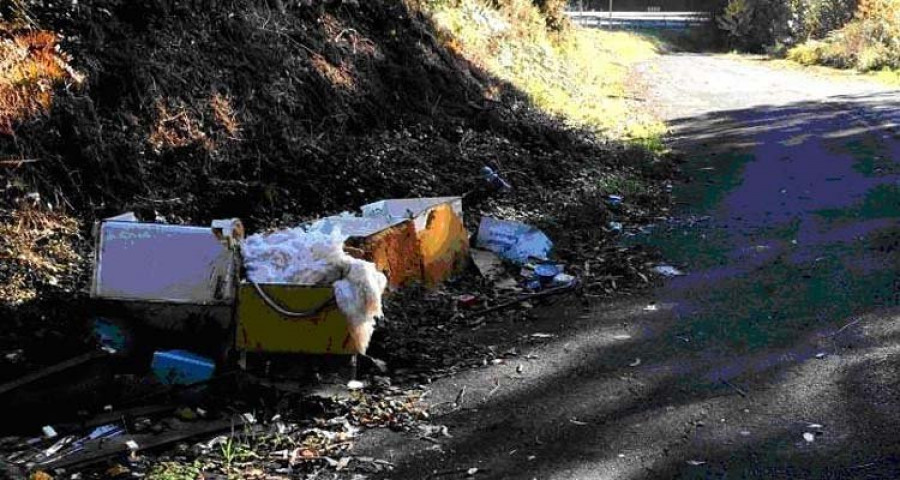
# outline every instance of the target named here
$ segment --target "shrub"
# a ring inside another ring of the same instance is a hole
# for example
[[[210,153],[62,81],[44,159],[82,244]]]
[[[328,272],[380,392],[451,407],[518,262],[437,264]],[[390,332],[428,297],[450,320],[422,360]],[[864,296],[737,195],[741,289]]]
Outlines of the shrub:
[[[818,63],[844,68],[854,68],[863,71],[900,67],[900,0],[861,0],[854,19],[836,31],[830,33],[823,42],[811,43],[797,47],[789,53],[789,58],[805,64],[809,62]]]
[[[857,0],[792,0],[790,4],[791,15],[789,28],[791,36],[796,40],[802,40],[823,39],[831,32],[839,29],[852,20],[857,6]]]
[[[778,37],[782,35],[790,15],[788,5],[779,0],[728,0],[723,6],[716,18],[718,27],[726,34],[728,43],[730,47],[746,51],[762,52],[766,46],[775,44]]]
[[[810,65],[824,63],[826,44],[823,42],[815,41],[811,41],[797,46],[789,50],[787,54],[787,58],[800,64],[809,66]]]
[[[563,30],[568,24],[568,20],[565,11],[567,4],[567,0],[533,0],[535,5],[537,6],[546,19],[547,26],[550,30],[558,32]]]

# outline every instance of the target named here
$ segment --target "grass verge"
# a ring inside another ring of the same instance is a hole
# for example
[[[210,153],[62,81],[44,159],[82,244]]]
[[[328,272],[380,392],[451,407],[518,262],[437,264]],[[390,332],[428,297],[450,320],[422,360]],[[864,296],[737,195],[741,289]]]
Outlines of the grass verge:
[[[423,7],[431,14],[447,45],[493,75],[508,82],[525,94],[540,109],[559,116],[571,125],[591,129],[608,137],[639,143],[651,149],[662,149],[661,137],[666,127],[644,108],[634,88],[630,71],[635,64],[652,58],[657,52],[657,44],[646,37],[626,32],[615,32],[569,27],[558,33],[549,32],[544,26],[545,20],[531,2],[520,0],[506,2],[499,8],[493,8],[477,0],[461,0],[456,6],[446,2],[429,2]]]

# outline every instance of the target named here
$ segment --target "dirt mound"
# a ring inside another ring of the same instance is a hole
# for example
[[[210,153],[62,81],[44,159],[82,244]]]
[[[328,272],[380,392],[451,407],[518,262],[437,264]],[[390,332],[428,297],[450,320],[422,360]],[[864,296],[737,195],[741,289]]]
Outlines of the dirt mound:
[[[83,336],[71,333],[81,319],[48,314],[75,302],[88,283],[90,223],[103,216],[133,209],[144,217],[202,224],[214,218],[241,217],[251,231],[351,209],[382,198],[468,194],[465,202],[470,223],[483,213],[534,223],[555,237],[562,260],[573,263],[574,273],[613,277],[612,290],[632,280],[640,282],[643,256],[625,252],[604,229],[610,219],[600,180],[613,174],[649,179],[647,190],[631,195],[617,218],[640,223],[656,214],[663,182],[670,174],[668,165],[646,151],[621,146],[570,128],[533,108],[525,95],[442,46],[428,17],[401,0],[289,2],[236,1],[199,7],[189,2],[99,0],[91,2],[44,2],[29,9],[28,22],[0,29],[4,44],[20,47],[19,63],[56,66],[31,76],[47,95],[8,122],[12,128],[0,131],[0,167],[7,180],[0,194],[0,220],[15,230],[25,197],[41,199],[26,213],[50,215],[55,221],[45,237],[0,243],[9,267],[0,269],[0,282],[16,286],[0,298],[3,315],[17,319],[1,328],[8,331],[1,349],[25,348],[24,358],[39,358],[41,351],[67,352],[77,350]],[[481,168],[487,164],[515,186],[503,196],[482,195]],[[25,343],[23,329],[45,331],[66,346],[52,349],[44,338]],[[607,281],[588,285],[600,294],[612,291]],[[15,364],[10,372],[27,371],[28,362]],[[9,308],[10,301],[30,299],[30,303]],[[23,37],[42,41],[22,44]]]

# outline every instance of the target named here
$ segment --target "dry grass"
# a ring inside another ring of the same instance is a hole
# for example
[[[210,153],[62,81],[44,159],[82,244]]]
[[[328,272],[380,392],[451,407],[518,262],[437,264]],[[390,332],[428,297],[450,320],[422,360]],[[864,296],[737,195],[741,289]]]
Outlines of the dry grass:
[[[197,145],[201,146],[208,151],[213,151],[216,145],[203,130],[201,121],[195,113],[183,102],[167,102],[159,98],[156,103],[156,120],[148,138],[151,147],[157,152]]]
[[[596,129],[611,137],[641,141],[656,140],[666,129],[635,100],[631,85],[631,67],[638,62],[651,58],[656,52],[656,46],[646,38],[625,32],[611,32],[577,28],[566,28],[558,32],[547,30],[545,18],[530,0],[506,0],[498,7],[481,0],[462,0],[458,2],[423,2],[420,7],[430,12],[448,47],[526,94],[538,108],[566,119],[570,124]]]
[[[82,78],[69,66],[67,57],[58,50],[58,39],[54,33],[43,31],[26,31],[16,32],[5,29],[0,23],[0,135],[13,135],[16,124],[46,113],[52,104],[53,90],[56,85],[68,81],[81,82]]]
[[[63,213],[47,209],[35,198],[26,198],[19,202],[18,207],[12,211],[0,213],[0,296],[0,302],[16,304],[29,300],[36,296],[36,289],[39,284],[57,285],[61,277],[72,274],[77,270],[81,257],[74,247],[79,233],[79,224],[77,220]]]
[[[339,65],[335,65],[330,62],[323,56],[318,54],[313,54],[310,59],[312,65],[321,76],[326,79],[335,87],[347,91],[356,91],[356,79],[354,74],[349,66],[343,62]]]
[[[210,99],[210,107],[217,124],[224,130],[231,139],[240,139],[241,125],[233,108],[233,102],[231,97],[217,92]]]
[[[234,99],[228,94],[217,92],[211,95],[205,103],[190,105],[180,99],[158,98],[155,103],[155,119],[147,139],[151,147],[158,153],[168,150],[198,146],[209,152],[215,152],[224,142],[241,140],[242,123],[234,107]]]

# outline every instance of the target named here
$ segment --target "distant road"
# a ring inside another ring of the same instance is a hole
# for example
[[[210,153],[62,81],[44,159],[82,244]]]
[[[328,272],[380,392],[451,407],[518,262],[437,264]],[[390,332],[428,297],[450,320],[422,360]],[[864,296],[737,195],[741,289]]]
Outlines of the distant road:
[[[602,28],[615,28],[630,29],[651,28],[680,29],[700,26],[710,21],[710,15],[706,12],[618,12],[588,11],[581,12],[577,11],[566,12],[574,22],[583,26]]]

